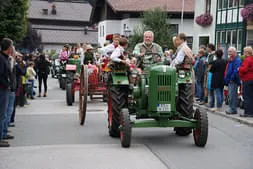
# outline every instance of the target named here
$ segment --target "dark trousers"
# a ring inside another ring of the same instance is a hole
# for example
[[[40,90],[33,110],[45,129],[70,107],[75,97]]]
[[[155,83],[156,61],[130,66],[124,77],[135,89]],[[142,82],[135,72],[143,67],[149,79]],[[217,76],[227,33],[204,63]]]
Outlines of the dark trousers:
[[[38,75],[39,83],[39,93],[41,93],[42,82],[43,80],[44,87],[44,91],[46,94],[47,90],[47,82],[48,74],[40,74]]]
[[[244,104],[244,108],[245,114],[253,115],[253,81],[247,81],[243,83],[243,92]]]
[[[15,122],[15,118],[16,106],[17,108],[19,98],[16,96],[15,99],[13,112],[11,118],[10,123],[14,123]]]

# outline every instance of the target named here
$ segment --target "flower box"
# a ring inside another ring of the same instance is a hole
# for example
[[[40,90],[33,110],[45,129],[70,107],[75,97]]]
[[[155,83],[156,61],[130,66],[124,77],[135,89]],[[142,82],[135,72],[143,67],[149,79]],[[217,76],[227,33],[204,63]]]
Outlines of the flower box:
[[[203,27],[207,26],[212,24],[213,19],[212,15],[208,14],[210,13],[207,13],[203,14],[199,16],[198,15],[195,19],[195,22],[199,25]]]
[[[253,21],[253,4],[248,4],[250,5],[246,5],[245,8],[244,7],[241,11],[241,15],[245,21]]]

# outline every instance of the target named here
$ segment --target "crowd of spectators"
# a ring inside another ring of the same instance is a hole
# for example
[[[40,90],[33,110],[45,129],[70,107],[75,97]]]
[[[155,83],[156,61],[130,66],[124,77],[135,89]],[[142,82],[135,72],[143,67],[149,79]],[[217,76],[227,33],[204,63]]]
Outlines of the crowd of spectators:
[[[45,87],[44,93],[44,97],[46,97],[47,88],[46,85],[46,80],[49,73],[49,61],[45,59],[45,55],[37,53],[38,54],[23,54],[16,51],[12,40],[8,38],[1,39],[0,66],[0,122],[0,147],[8,147],[10,146],[7,140],[15,138],[10,133],[9,127],[15,127],[15,114],[17,106],[24,107],[25,105],[29,105],[28,99],[35,99],[34,94],[35,96],[35,79],[39,78],[39,96],[41,96],[41,79],[43,79]]]

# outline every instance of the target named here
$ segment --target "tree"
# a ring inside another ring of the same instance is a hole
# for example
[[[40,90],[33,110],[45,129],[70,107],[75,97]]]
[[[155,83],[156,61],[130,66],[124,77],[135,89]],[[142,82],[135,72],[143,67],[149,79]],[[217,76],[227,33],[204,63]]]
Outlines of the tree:
[[[129,49],[131,50],[135,44],[139,43],[143,41],[143,32],[149,30],[153,31],[154,33],[154,41],[160,45],[163,49],[168,48],[174,48],[172,40],[173,33],[171,31],[171,27],[168,18],[166,10],[161,10],[160,8],[156,8],[148,11],[144,11],[142,15],[142,25],[139,27],[134,29],[133,34],[129,39],[130,44],[129,45]]]
[[[36,50],[36,49],[41,51],[43,47],[41,45],[41,36],[36,30],[32,29],[32,27],[30,23],[28,23],[27,29],[27,33],[22,42],[20,47],[24,50],[28,52],[32,52]]]
[[[27,17],[26,19],[28,7],[28,0],[6,0],[0,2],[0,39],[7,37],[10,38],[15,41],[18,41],[23,39],[25,35],[26,31],[26,25]]]

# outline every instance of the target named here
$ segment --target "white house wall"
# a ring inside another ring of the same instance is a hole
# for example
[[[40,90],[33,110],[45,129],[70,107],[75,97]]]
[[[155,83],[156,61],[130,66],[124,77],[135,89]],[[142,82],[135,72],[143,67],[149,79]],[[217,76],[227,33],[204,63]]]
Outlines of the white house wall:
[[[98,24],[99,31],[98,32],[98,42],[102,47],[105,42],[106,42],[105,38],[107,34],[119,33],[123,35],[124,35],[124,24],[126,24],[126,25],[132,32],[133,34],[133,30],[141,25],[141,19],[139,18],[127,18],[127,19],[111,21],[112,20],[103,21]],[[194,22],[193,19],[184,19],[183,25],[184,24],[182,33],[183,32],[188,36],[193,36],[193,26]],[[180,19],[169,19],[170,24],[177,24],[179,28],[179,32],[182,30],[181,21]],[[105,30],[104,36],[99,36],[100,34],[100,28],[103,27],[104,25],[104,32]]]
[[[213,17],[213,21],[211,25],[204,27],[203,27],[199,25],[194,21],[193,40],[193,52],[196,54],[199,48],[199,37],[209,36],[209,43],[215,43],[215,32],[216,14],[216,1],[212,0],[214,1],[211,1],[211,9],[210,13],[211,13]],[[205,10],[205,1],[201,0],[202,1],[195,1],[195,14],[194,18],[201,15],[202,14],[204,14]],[[219,13],[218,16],[220,15]],[[219,20],[218,22],[220,22]]]
[[[106,40],[106,35],[111,34],[117,33],[121,33],[121,21],[115,20],[107,20],[105,21],[99,22],[98,27],[99,31],[98,29],[98,42],[102,47],[105,44]]]

